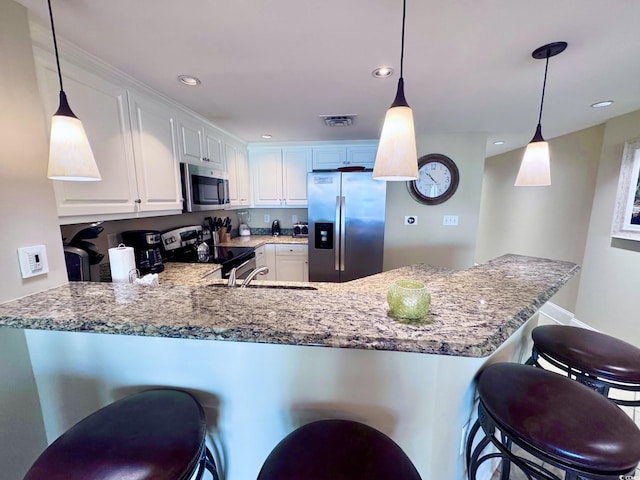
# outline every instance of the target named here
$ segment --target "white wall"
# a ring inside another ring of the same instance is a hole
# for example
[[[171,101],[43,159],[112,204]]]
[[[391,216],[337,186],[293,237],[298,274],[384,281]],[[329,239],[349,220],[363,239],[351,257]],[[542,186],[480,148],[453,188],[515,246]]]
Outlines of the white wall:
[[[578,319],[602,331],[640,346],[640,245],[633,241],[612,241],[610,234],[618,180],[623,150],[625,142],[640,137],[640,110],[632,113],[612,119],[606,123],[588,235],[579,291],[575,313]]]
[[[481,263],[507,253],[520,254],[571,261],[582,264],[601,148],[604,124],[550,140],[552,185],[548,187],[513,187],[524,149],[520,149],[500,155],[488,158],[485,163],[476,256],[476,262]],[[581,278],[577,275],[555,295],[552,301],[573,312]]]
[[[460,172],[460,183],[457,191],[452,198],[440,205],[428,206],[417,202],[410,197],[405,182],[388,182],[387,195],[385,237],[384,271],[415,263],[425,263],[457,269],[469,268],[474,262],[476,236],[479,217],[479,209],[485,153],[486,136],[482,134],[425,134],[417,136],[418,157],[431,153],[441,153],[455,161]],[[442,225],[443,215],[459,215],[459,225],[454,227]],[[405,227],[404,218],[407,214],[419,217],[417,225]]]
[[[12,0],[0,0],[0,136],[0,262],[0,302],[20,297],[58,285],[66,283],[66,272],[51,182],[46,177],[48,143],[46,118],[43,113],[37,88],[26,9]],[[46,444],[41,413],[23,331],[0,329],[0,462],[3,479],[20,479]],[[25,280],[21,278],[17,256],[17,247],[44,244],[47,249],[50,270],[49,274]]]

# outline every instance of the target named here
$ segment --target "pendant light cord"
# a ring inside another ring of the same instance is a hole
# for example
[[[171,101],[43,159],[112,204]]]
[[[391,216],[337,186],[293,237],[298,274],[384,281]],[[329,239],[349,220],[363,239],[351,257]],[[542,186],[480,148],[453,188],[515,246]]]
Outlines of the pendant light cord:
[[[549,60],[551,53],[549,49],[547,52],[545,68],[544,79],[543,84],[542,95],[539,114],[538,125],[541,125],[541,120],[544,100],[546,87],[547,75]]]
[[[51,27],[53,38],[55,54],[56,61],[59,80],[60,86],[60,90],[63,91],[63,85],[61,72],[58,51],[56,36],[53,17],[51,4],[51,0],[48,0],[48,4],[49,12]]]
[[[402,25],[401,48],[401,56],[400,61],[401,59],[400,70],[400,77],[402,80],[403,76],[403,65],[404,51],[405,29],[406,7],[406,0],[403,0],[403,6]]]

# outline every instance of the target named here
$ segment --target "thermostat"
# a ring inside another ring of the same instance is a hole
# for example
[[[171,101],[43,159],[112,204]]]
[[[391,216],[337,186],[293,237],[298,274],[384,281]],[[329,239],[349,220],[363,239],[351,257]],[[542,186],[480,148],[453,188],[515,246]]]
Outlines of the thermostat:
[[[49,271],[45,245],[35,245],[37,246],[23,247],[18,248],[18,255],[22,277],[23,278],[28,278],[39,275],[48,273]]]

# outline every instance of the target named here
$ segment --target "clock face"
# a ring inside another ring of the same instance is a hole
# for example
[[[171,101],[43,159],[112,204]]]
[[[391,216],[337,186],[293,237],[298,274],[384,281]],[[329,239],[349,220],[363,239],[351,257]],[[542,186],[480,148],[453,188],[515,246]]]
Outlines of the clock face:
[[[441,203],[450,198],[456,191],[459,181],[459,172],[457,166],[450,158],[440,154],[430,154],[419,158],[418,179],[407,182],[409,192],[415,200],[425,204],[433,205]]]

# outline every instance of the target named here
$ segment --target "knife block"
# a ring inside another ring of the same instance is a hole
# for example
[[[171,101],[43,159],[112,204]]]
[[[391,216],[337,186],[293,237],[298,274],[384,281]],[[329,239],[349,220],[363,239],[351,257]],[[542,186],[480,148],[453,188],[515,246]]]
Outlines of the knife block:
[[[230,233],[219,231],[218,233],[220,242],[223,243],[229,242],[231,241],[231,237]]]

